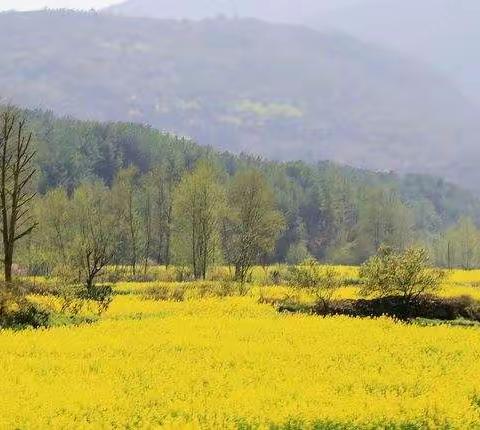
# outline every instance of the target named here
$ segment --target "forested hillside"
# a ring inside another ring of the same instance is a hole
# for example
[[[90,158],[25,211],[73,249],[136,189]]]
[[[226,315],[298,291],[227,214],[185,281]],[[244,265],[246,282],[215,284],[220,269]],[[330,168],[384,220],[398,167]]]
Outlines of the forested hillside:
[[[437,174],[473,189],[478,181],[478,171],[473,161],[480,151],[477,142],[479,127],[476,112],[451,84],[424,66],[342,35],[321,33],[299,27],[268,24],[259,21],[218,19],[199,22],[183,22],[114,17],[103,14],[43,11],[34,13],[8,13],[0,15],[0,92],[4,98],[24,106],[49,108],[59,113],[90,119],[135,121],[189,136],[201,143],[239,153],[243,151],[283,160],[302,159],[315,161],[328,159],[373,169]]]
[[[39,217],[43,220],[53,220],[62,213],[62,205],[55,202],[60,188],[70,195],[82,184],[100,181],[108,186],[117,202],[125,203],[131,194],[139,250],[143,250],[146,232],[151,236],[148,259],[165,263],[166,258],[174,260],[176,220],[172,214],[175,191],[187,173],[194,171],[201,162],[213,166],[215,182],[228,197],[231,182],[237,173],[253,168],[261,172],[273,192],[275,204],[284,220],[284,227],[272,253],[265,257],[269,261],[301,261],[309,255],[337,263],[358,263],[374,253],[380,244],[386,243],[399,248],[420,243],[433,247],[441,264],[447,264],[445,254],[448,241],[463,248],[474,236],[475,228],[468,219],[480,220],[480,202],[469,193],[440,179],[417,175],[399,176],[393,173],[378,173],[341,166],[326,162],[311,164],[300,162],[271,162],[247,155],[237,156],[200,146],[189,140],[136,124],[88,122],[71,119],[58,119],[50,113],[30,110],[27,115],[38,149],[38,188],[41,195],[49,195]],[[123,258],[129,261],[129,235],[124,242]],[[459,252],[457,265],[464,265]]]

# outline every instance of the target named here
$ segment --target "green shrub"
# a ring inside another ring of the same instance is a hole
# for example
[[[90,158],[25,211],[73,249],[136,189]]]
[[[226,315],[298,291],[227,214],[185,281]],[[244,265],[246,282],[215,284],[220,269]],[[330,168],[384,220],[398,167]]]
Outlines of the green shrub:
[[[84,324],[91,324],[98,321],[98,317],[75,315],[60,313],[52,313],[50,316],[49,327],[57,327],[68,326],[72,325],[77,326]]]
[[[49,326],[50,312],[39,305],[31,302],[27,298],[26,293],[28,286],[21,284],[8,284],[4,283],[0,285],[0,328],[5,328],[22,329],[28,327],[36,328]]]
[[[170,289],[168,286],[164,285],[159,285],[157,286],[151,287],[147,290],[145,292],[143,295],[144,298],[148,300],[163,301],[168,301],[170,297]]]
[[[175,285],[171,290],[170,300],[176,302],[182,302],[185,300],[186,288],[184,285]]]
[[[61,313],[64,314],[77,315],[81,312],[84,307],[85,303],[83,298],[81,297],[84,289],[84,285],[71,285],[67,284],[55,289],[55,295],[60,299],[61,307]]]
[[[276,285],[276,286],[284,284],[288,282],[289,274],[289,270],[286,266],[280,265],[278,265],[273,268],[268,269],[268,276],[267,283],[270,284]]]
[[[429,293],[433,293],[439,289],[442,280],[444,276],[444,272],[430,268],[428,264],[429,258],[427,251],[421,248],[410,248],[402,252],[395,252],[392,248],[384,247],[379,250],[377,255],[373,257],[360,268],[360,277],[363,282],[360,293],[365,297],[372,296],[382,297],[391,296],[397,296],[402,297],[405,302],[408,303],[422,295]]]
[[[178,282],[186,282],[194,280],[194,278],[193,273],[191,269],[187,267],[185,267],[179,266],[175,268],[175,281]]]
[[[335,294],[342,284],[338,271],[334,268],[330,266],[323,266],[313,259],[309,259],[300,265],[289,267],[289,283],[292,287],[305,289],[314,296],[317,306],[321,306],[325,309],[328,309]]]
[[[143,295],[144,298],[149,300],[164,301],[170,301],[181,302],[185,300],[186,293],[187,289],[185,285],[180,285],[170,284],[172,285],[159,284],[148,289]]]
[[[95,303],[97,307],[97,311],[98,315],[100,315],[107,311],[110,305],[113,300],[113,290],[112,286],[107,284],[108,285],[95,285],[87,289],[85,289],[81,292],[79,297],[84,300],[91,301]]]

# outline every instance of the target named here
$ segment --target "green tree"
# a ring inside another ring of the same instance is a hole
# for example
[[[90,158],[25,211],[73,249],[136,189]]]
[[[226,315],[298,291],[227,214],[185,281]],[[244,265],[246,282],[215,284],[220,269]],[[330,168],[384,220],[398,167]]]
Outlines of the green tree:
[[[225,254],[229,263],[235,267],[235,279],[244,283],[250,270],[259,260],[262,255],[272,253],[277,239],[284,226],[283,217],[277,209],[272,189],[268,184],[264,175],[257,170],[250,169],[240,171],[234,178],[228,193],[228,214],[225,225],[224,234],[224,242]]]
[[[114,208],[117,219],[117,225],[118,233],[124,246],[133,274],[135,275],[139,258],[141,220],[139,212],[140,208],[139,171],[134,167],[130,167],[119,171],[115,180],[112,190],[114,201]]]
[[[171,261],[171,246],[173,222],[173,204],[174,190],[181,178],[181,172],[182,168],[172,159],[168,159],[166,162],[153,168],[150,174],[150,184],[152,192],[153,230],[153,247],[155,250],[155,258],[158,264],[164,264],[168,267]]]
[[[451,233],[451,237],[459,265],[463,268],[469,270],[478,264],[478,256],[480,237],[480,233],[477,227],[471,218],[466,217],[462,217],[455,228]]]
[[[49,267],[50,271],[56,267],[68,265],[69,257],[69,251],[68,247],[72,239],[72,231],[70,223],[71,205],[66,191],[62,188],[58,188],[50,191],[37,202],[36,209],[37,217],[40,221],[39,229],[35,232],[34,237],[35,241],[43,250],[46,262]]]
[[[296,265],[311,258],[312,258],[308,250],[307,245],[305,241],[299,241],[301,242],[294,243],[290,245],[286,257],[286,262],[290,265]]]
[[[186,256],[186,260],[191,264],[196,279],[206,279],[208,267],[214,259],[218,248],[220,226],[224,205],[224,190],[219,184],[219,175],[212,164],[206,161],[200,163],[193,172],[185,175],[176,190],[174,198],[174,217],[177,236],[176,243],[180,253]]]
[[[380,188],[368,188],[365,192],[364,198],[362,198],[359,211],[358,232],[357,247],[360,260],[365,261],[365,259],[377,252],[382,245],[388,246],[397,249],[405,249],[411,244],[414,227],[414,219],[411,211],[400,199],[397,193],[393,191]]]

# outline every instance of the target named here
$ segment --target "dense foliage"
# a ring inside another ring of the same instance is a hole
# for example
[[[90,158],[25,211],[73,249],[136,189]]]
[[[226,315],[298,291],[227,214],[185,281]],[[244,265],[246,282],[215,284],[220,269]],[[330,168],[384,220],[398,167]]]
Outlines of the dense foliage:
[[[399,254],[390,248],[381,247],[378,254],[369,259],[360,269],[360,277],[363,282],[361,292],[365,296],[377,296],[381,297],[396,296],[400,296],[407,304],[423,295],[429,293],[435,293],[438,289],[445,273],[429,268],[430,264],[428,254],[425,249],[419,249],[409,248]]]

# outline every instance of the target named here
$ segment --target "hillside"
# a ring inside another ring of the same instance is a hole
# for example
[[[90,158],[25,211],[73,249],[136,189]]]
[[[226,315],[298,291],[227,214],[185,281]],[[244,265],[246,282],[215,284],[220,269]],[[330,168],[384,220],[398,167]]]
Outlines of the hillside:
[[[479,128],[475,111],[450,83],[424,66],[342,35],[321,33],[299,27],[268,24],[253,20],[208,20],[194,23],[117,17],[100,14],[44,11],[33,13],[8,13],[0,15],[0,92],[4,97],[24,106],[39,106],[82,118],[135,121],[191,136],[200,143],[237,152],[246,151],[278,159],[333,160],[362,167],[403,172],[433,173],[472,187],[479,177],[473,161],[480,151],[476,146]]]
[[[480,104],[480,63],[477,53],[478,40],[480,36],[480,3],[476,0],[329,0],[322,1],[312,0],[301,0],[294,3],[287,0],[266,1],[246,0],[239,2],[232,0],[129,0],[105,10],[109,13],[128,16],[185,19],[202,19],[222,15],[232,17],[249,17],[274,22],[308,25],[312,28],[323,30],[330,28],[343,31],[353,37],[391,49],[425,62],[449,76],[463,91],[465,95]]]

